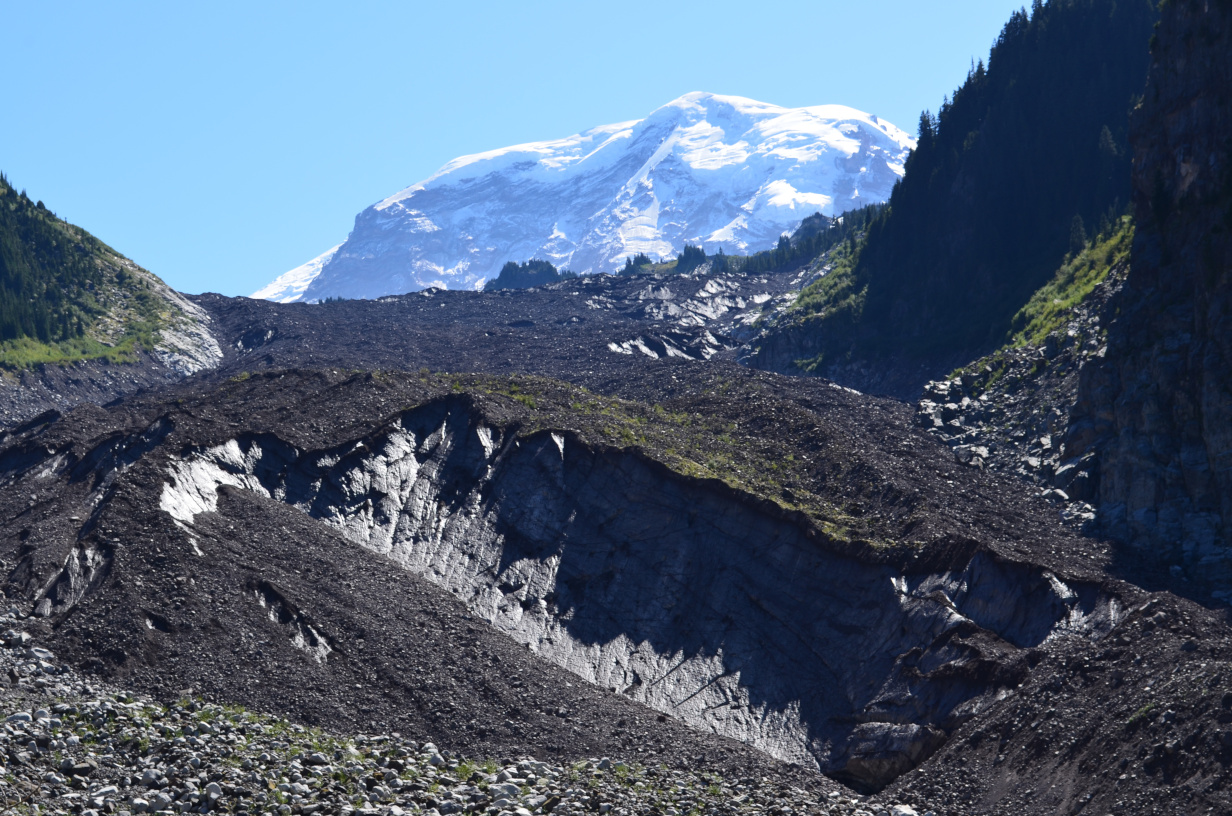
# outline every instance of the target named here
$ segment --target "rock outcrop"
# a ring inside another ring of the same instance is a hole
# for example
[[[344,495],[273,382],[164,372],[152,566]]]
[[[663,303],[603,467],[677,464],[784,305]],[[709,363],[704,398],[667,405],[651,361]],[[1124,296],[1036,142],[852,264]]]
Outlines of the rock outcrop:
[[[1210,0],[1175,0],[1166,4],[1153,48],[1153,63],[1144,99],[1133,115],[1134,191],[1138,229],[1125,291],[1113,305],[1119,317],[1109,326],[1109,342],[1103,364],[1086,366],[1070,431],[1080,429],[1099,453],[1099,500],[1102,528],[1142,553],[1171,565],[1175,576],[1211,581],[1226,593],[1232,574],[1232,303],[1232,96],[1232,4]]]
[[[9,616],[69,664],[174,703],[184,692],[290,715],[303,724],[409,735],[473,757],[627,757],[650,766],[703,768],[747,778],[809,779],[817,767],[862,790],[894,777],[892,798],[965,814],[1148,813],[1162,800],[1192,812],[1228,812],[1227,770],[1232,764],[1232,637],[1220,611],[1109,580],[1102,544],[1070,534],[1012,479],[962,464],[913,426],[909,408],[800,378],[779,382],[790,394],[763,390],[771,375],[703,363],[654,361],[662,371],[654,393],[675,382],[696,414],[670,401],[642,408],[541,379],[386,373],[268,371],[212,385],[193,381],[102,409],[85,406],[14,429],[0,443],[0,551]],[[721,479],[672,470],[671,462],[709,462],[692,433],[706,444],[722,437],[732,456]],[[738,736],[801,765],[790,767],[723,735]],[[776,501],[750,471],[776,473]],[[757,455],[763,433],[787,456]],[[801,477],[792,457],[811,460]]]

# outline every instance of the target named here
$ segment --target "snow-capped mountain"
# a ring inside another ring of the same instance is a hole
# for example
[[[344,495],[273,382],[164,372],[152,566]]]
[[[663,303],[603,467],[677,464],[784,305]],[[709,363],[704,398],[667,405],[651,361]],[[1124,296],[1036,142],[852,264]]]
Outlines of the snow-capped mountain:
[[[675,256],[687,241],[709,252],[745,253],[769,248],[808,215],[818,211],[829,215],[887,199],[914,142],[906,132],[877,117],[845,106],[829,105],[790,109],[739,97],[692,93],[663,106],[644,119],[598,127],[564,139],[519,145],[455,159],[429,178],[361,211],[349,237],[341,246],[283,276],[253,296],[285,301],[376,297],[429,287],[476,288],[497,275],[504,262],[541,258],[582,274],[614,271],[639,251],[657,260]]]
[[[270,300],[281,303],[297,302],[301,299],[306,288],[320,273],[323,266],[331,260],[342,244],[338,244],[315,258],[283,274],[252,295],[253,298]]]

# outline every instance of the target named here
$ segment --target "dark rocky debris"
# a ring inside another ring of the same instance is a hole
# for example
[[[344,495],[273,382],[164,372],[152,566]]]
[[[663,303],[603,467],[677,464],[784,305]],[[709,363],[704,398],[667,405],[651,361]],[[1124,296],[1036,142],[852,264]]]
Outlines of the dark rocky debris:
[[[807,767],[792,768],[729,739],[705,735],[636,701],[638,690],[601,688],[561,669],[541,641],[519,644],[499,617],[489,624],[476,607],[343,535],[320,509],[306,513],[250,486],[221,486],[216,505],[184,524],[162,507],[170,464],[236,439],[276,440],[304,451],[353,450],[416,405],[464,404],[490,427],[550,445],[550,428],[569,432],[567,447],[655,462],[689,449],[690,433],[653,416],[696,410],[700,440],[715,437],[706,421],[730,428],[734,470],[761,464],[776,450],[807,454],[807,463],[787,473],[796,502],[769,501],[764,483],[662,474],[699,492],[677,511],[686,515],[704,495],[815,532],[811,547],[838,563],[904,577],[936,575],[991,559],[999,571],[968,573],[963,591],[939,585],[936,599],[965,617],[948,641],[902,654],[846,725],[817,723],[818,734],[850,734],[849,753],[833,773],[861,788],[898,776],[888,794],[899,801],[942,802],[958,813],[1056,812],[1058,800],[1038,780],[1072,774],[1064,802],[1123,803],[1123,813],[1165,793],[1217,808],[1226,806],[1223,697],[1232,693],[1226,619],[1165,593],[1155,597],[1105,576],[1111,547],[1071,532],[1046,500],[1024,494],[1019,479],[963,465],[915,425],[911,408],[809,380],[787,379],[715,363],[649,360],[624,389],[659,395],[656,409],[533,378],[280,371],[181,386],[104,409],[86,406],[15,429],[0,444],[0,528],[8,594],[35,635],[78,668],[170,701],[185,690],[339,730],[421,732],[450,750],[473,756],[534,755],[554,761],[601,755],[742,773],[783,775],[812,790],[830,784]],[[980,609],[1001,609],[1032,573],[1067,588],[1047,590],[1080,615],[1091,615],[1102,597],[1107,625],[1055,630],[1037,600],[1018,624],[997,623]],[[905,743],[899,730],[868,731],[862,723],[884,722],[896,688],[918,696],[907,722],[934,723]],[[876,666],[840,637],[824,646],[828,665]],[[602,578],[581,573],[552,602],[581,611],[581,589],[600,590]],[[1170,716],[1162,720],[1124,722],[1152,701]],[[622,444],[622,426],[637,427],[644,417],[643,438]],[[870,606],[858,615],[867,624],[889,612]],[[846,536],[823,521],[850,520]],[[576,407],[591,398],[601,407],[591,413]],[[932,682],[952,696],[921,693]],[[1142,770],[1119,769],[1125,758]]]

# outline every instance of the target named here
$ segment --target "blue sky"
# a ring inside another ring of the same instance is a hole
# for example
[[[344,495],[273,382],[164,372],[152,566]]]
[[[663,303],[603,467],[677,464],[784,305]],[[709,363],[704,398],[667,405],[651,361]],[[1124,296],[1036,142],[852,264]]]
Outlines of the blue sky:
[[[984,58],[1004,22],[1023,0],[891,0],[775,2],[658,2],[581,3],[571,2],[134,3],[3,3],[0,12],[9,76],[0,105],[0,168],[14,184],[184,291],[247,294],[345,238],[359,210],[427,176],[455,156],[523,142],[562,137],[599,124],[639,118],[684,93],[697,90],[744,96],[785,106],[840,103],[874,113],[913,133],[921,109],[934,109],[963,79],[973,59]]]

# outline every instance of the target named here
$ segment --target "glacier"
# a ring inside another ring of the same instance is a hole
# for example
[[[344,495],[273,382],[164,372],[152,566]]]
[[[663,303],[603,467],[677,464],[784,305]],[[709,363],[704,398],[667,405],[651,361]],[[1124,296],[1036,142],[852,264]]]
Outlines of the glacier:
[[[675,256],[686,243],[702,246],[708,253],[744,254],[769,248],[815,211],[832,216],[863,205],[887,200],[915,141],[906,132],[877,116],[839,105],[786,108],[745,98],[701,93],[686,94],[639,120],[597,127],[563,139],[517,145],[454,159],[429,178],[362,210],[345,243],[285,274],[253,295],[282,302],[317,301],[328,297],[373,298],[427,288],[478,289],[507,262],[540,258],[582,274],[614,272],[631,256],[641,252],[658,261]]]
[[[302,297],[305,290],[319,274],[322,268],[335,254],[343,244],[338,244],[315,258],[279,276],[273,281],[251,295],[252,298],[269,300],[280,303],[298,302]]]

